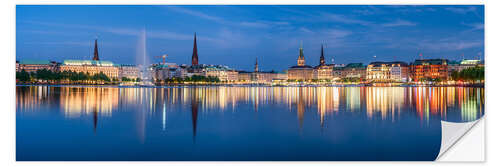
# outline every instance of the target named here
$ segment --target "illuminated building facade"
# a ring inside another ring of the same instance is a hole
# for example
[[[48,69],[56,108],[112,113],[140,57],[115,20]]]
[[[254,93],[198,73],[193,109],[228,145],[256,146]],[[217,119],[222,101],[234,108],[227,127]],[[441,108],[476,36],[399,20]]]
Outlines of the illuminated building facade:
[[[392,64],[392,66],[390,68],[390,78],[392,81],[401,82],[407,82],[410,80],[409,77],[409,67],[407,63],[401,62],[402,63],[398,63]]]
[[[318,66],[314,68],[314,79],[325,80],[329,80],[333,79],[333,66],[327,65],[323,65],[325,66]]]
[[[252,78],[253,72],[241,71],[239,71],[238,74],[238,81],[248,82],[252,80]]]
[[[367,67],[367,74],[366,78],[369,80],[380,81],[407,81],[408,79],[408,64],[403,62],[395,61],[397,62],[374,62],[370,63]]]
[[[305,81],[309,80],[314,79],[314,72],[312,67],[307,65],[303,66],[293,66],[288,69],[288,79],[291,80],[298,80]]]
[[[368,80],[387,81],[390,79],[390,70],[391,64],[386,62],[371,62],[367,67],[367,78]]]
[[[118,66],[109,61],[105,61],[85,60],[64,60],[62,65],[60,67],[60,71],[68,71],[88,73],[88,74],[93,75],[97,74],[101,72],[111,78],[119,78],[119,71],[120,71]]]
[[[153,75],[152,76],[154,80],[163,80],[173,78],[185,78],[187,74],[187,73],[186,69],[181,67],[174,63],[166,63],[164,64],[154,64],[152,67],[152,71]]]
[[[356,78],[365,79],[366,77],[366,66],[365,66],[361,63],[351,63],[346,65],[338,67],[333,67],[332,72],[332,76],[335,80],[343,78]]]
[[[276,80],[287,80],[288,77],[286,73],[281,73],[273,71],[263,71],[256,73],[255,72],[239,71],[238,74],[238,81],[246,82],[263,83],[271,83]]]
[[[239,77],[238,75],[238,71],[233,70],[226,66],[218,65],[206,65],[202,64],[197,66],[198,67],[198,71],[200,71],[202,75],[207,77],[212,76],[210,77],[215,77],[219,78],[220,81],[226,81],[230,82],[237,81]]]
[[[45,61],[31,60],[28,60],[24,61],[16,62],[16,71],[20,71],[24,70],[27,72],[35,72],[38,70],[44,69],[52,71],[58,71],[58,63],[54,61]]]
[[[131,79],[135,79],[139,78],[139,70],[136,65],[129,65],[124,64],[120,65],[116,65],[119,67],[119,79],[122,79],[124,77]]]
[[[280,73],[278,73],[274,71],[270,71],[268,72],[259,72],[258,74],[258,78],[257,82],[260,83],[270,83],[274,80],[280,79],[279,76]]]
[[[274,80],[278,80],[284,78],[288,78],[282,76],[287,74],[280,73],[273,71],[259,71],[257,58],[254,67],[254,71],[252,72],[243,71],[239,71],[238,75],[238,79],[239,81],[257,83],[270,83]]]
[[[314,79],[314,71],[313,67],[309,66],[310,65],[305,65],[305,59],[302,46],[301,46],[299,50],[299,56],[297,60],[297,65],[295,66],[290,67],[288,70],[288,79],[291,80],[299,80],[304,81]]]
[[[225,81],[228,81],[233,82],[238,80],[238,71],[233,70],[229,70],[228,72],[227,70],[227,80]]]
[[[59,68],[60,71],[71,71],[79,73],[79,72],[88,73],[89,75],[93,75],[98,74],[102,72],[103,73],[107,76],[112,79],[120,79],[120,65],[116,64],[114,64],[110,61],[101,61],[99,57],[98,50],[97,39],[95,40],[94,51],[94,56],[92,60],[64,60],[62,64]],[[126,75],[130,75],[134,73],[135,72],[129,71],[125,71]]]
[[[448,60],[446,59],[422,59],[420,60],[415,60],[410,66],[410,72],[411,80],[414,81],[420,81],[423,79],[437,79],[446,80],[448,77]]]

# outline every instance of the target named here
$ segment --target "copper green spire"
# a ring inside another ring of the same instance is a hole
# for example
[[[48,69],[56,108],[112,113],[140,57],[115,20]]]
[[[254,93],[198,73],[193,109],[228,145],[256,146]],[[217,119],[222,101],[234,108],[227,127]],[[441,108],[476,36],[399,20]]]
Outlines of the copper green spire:
[[[300,66],[304,66],[305,64],[305,58],[303,53],[302,42],[301,40],[301,44],[299,50],[299,56],[297,60],[297,65]]]

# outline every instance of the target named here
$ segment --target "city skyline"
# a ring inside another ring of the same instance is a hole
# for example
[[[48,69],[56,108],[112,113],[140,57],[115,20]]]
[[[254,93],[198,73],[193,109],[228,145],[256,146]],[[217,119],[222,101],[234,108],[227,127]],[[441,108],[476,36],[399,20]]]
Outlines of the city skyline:
[[[332,58],[337,63],[343,64],[360,62],[366,64],[375,61],[389,61],[398,60],[410,62],[418,58],[421,52],[425,58],[443,58],[454,60],[465,58],[471,59],[479,57],[484,60],[484,6],[329,6],[143,6],[27,6],[17,5],[16,59],[48,59],[58,61],[66,59],[91,59],[94,53],[93,38],[99,38],[99,58],[122,64],[135,64],[138,42],[142,30],[146,31],[147,53],[151,63],[157,63],[162,61],[153,57],[165,54],[170,54],[166,61],[181,64],[191,64],[193,54],[193,32],[197,35],[197,50],[200,64],[223,64],[240,70],[253,71],[255,58],[259,59],[259,68],[264,71],[273,70],[282,71],[295,64],[299,51],[300,41],[303,41],[306,65],[317,65],[321,55],[321,43],[324,47],[326,63],[332,63]],[[117,14],[130,18],[124,21],[116,21]],[[65,16],[55,17],[58,12],[64,12]],[[154,19],[167,20],[159,22]],[[237,13],[228,17],[231,12]],[[202,24],[201,28],[195,24]]]

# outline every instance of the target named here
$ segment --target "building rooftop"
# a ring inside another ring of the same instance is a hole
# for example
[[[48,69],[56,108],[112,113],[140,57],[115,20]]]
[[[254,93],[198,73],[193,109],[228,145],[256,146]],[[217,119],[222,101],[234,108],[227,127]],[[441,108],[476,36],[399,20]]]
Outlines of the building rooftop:
[[[392,65],[399,64],[401,66],[407,66],[409,65],[405,62],[399,61],[386,62],[382,62],[378,61],[379,62],[373,62],[369,64],[375,67],[377,67],[383,65]]]
[[[476,60],[462,59],[464,60],[460,61],[460,64],[465,65],[476,65],[481,63],[481,62],[480,60]]]
[[[446,59],[419,59],[421,60],[416,60],[410,65],[446,65],[448,64],[448,60]]]
[[[350,63],[346,65],[343,67],[350,68],[362,68],[366,67],[362,64],[364,63]]]
[[[188,69],[193,70],[198,70],[215,71],[231,71],[235,70],[228,67],[229,66],[221,65],[211,65],[203,64],[199,64],[197,65],[193,65],[189,67],[188,68]]]
[[[114,66],[114,64],[110,61],[104,61],[88,60],[64,60],[63,63],[65,65],[86,65],[103,66]]]
[[[315,69],[324,68],[328,68],[326,69],[330,68],[333,68],[334,66],[334,64],[327,64],[321,65],[322,64],[319,65],[314,67]]]
[[[116,66],[123,67],[136,67],[136,65],[132,64],[115,64]]]
[[[157,69],[162,68],[179,68],[179,66],[175,63],[167,63],[163,64],[155,64],[151,66],[154,68],[159,68]]]
[[[33,65],[38,64],[43,64],[47,65],[51,64],[51,61],[45,60],[22,60],[24,61],[19,61],[19,64],[29,64]]]
[[[217,65],[215,66],[208,66],[204,67],[205,70],[210,71],[229,71],[233,69],[231,69],[226,66]]]
[[[459,65],[460,63],[460,61],[451,60],[447,63],[450,65]]]

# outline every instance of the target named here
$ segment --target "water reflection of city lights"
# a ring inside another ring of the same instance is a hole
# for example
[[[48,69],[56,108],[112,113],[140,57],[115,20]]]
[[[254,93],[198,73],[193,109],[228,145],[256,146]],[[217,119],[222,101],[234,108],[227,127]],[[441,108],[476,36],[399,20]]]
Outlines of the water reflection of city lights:
[[[38,107],[58,104],[65,116],[69,118],[95,114],[110,117],[113,112],[121,112],[118,108],[124,108],[151,115],[158,110],[162,116],[162,129],[166,130],[166,122],[167,112],[176,111],[167,107],[174,105],[192,106],[193,119],[197,118],[198,112],[217,111],[238,111],[238,106],[247,105],[259,112],[259,106],[273,104],[282,105],[285,111],[297,112],[298,123],[302,124],[306,112],[316,112],[320,119],[322,126],[326,118],[340,112],[363,112],[367,119],[375,119],[396,121],[401,113],[412,114],[422,120],[428,120],[434,116],[447,120],[447,115],[451,112],[459,112],[462,121],[468,121],[475,120],[483,114],[484,106],[484,88],[448,87],[210,87],[144,88],[92,87],[63,87],[31,86],[29,87],[17,87],[16,106],[24,112],[36,111]]]

